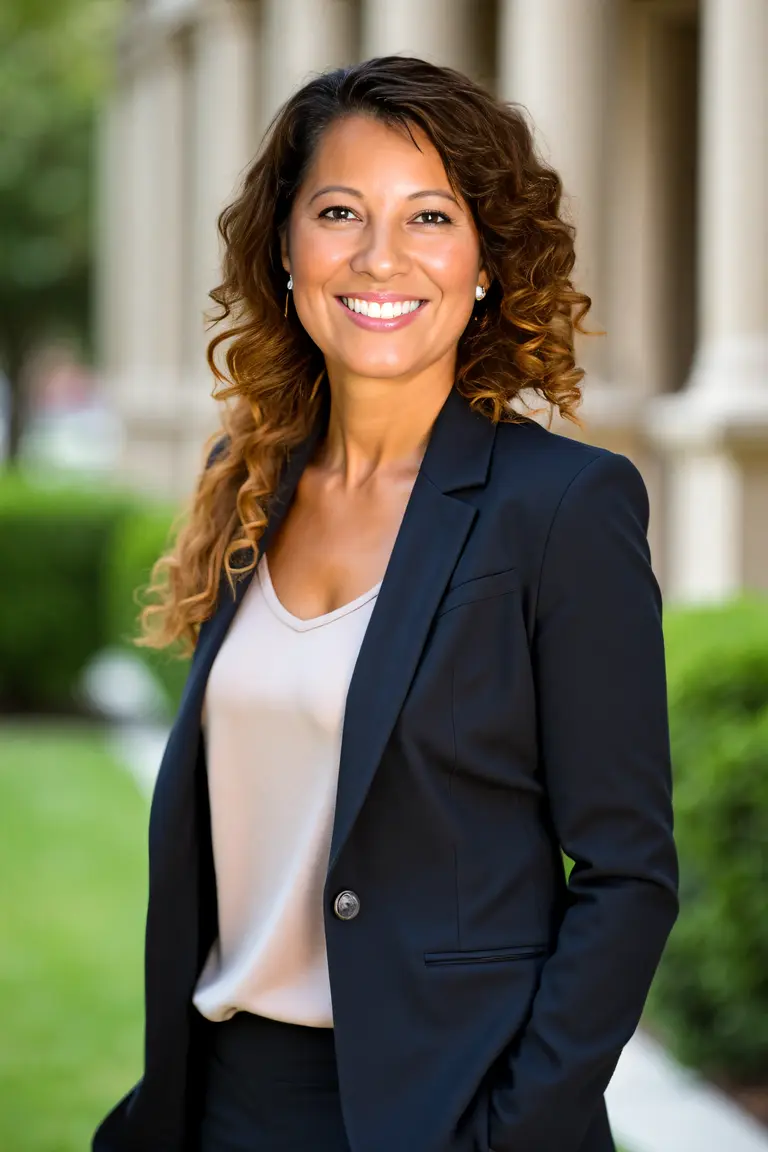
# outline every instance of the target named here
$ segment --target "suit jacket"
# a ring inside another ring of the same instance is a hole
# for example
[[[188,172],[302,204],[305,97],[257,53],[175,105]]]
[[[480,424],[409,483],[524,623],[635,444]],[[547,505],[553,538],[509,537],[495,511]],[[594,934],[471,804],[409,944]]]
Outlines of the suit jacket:
[[[623,1047],[636,1028],[654,972],[677,912],[677,865],[673,834],[661,601],[646,542],[648,503],[644,482],[628,458],[554,434],[532,422],[494,425],[453,390],[437,417],[354,670],[345,711],[335,818],[324,892],[324,913],[342,1108],[353,1152],[612,1152],[603,1094]],[[94,1152],[183,1152],[194,1128],[200,1066],[192,991],[216,932],[215,888],[200,715],[208,673],[249,581],[245,579],[234,597],[223,582],[215,614],[203,626],[156,784],[150,819],[150,886],[146,941],[146,1040],[144,1077],[103,1122],[93,1141]],[[284,469],[261,546],[267,548],[323,429],[321,420]],[[567,883],[560,848],[575,862]]]

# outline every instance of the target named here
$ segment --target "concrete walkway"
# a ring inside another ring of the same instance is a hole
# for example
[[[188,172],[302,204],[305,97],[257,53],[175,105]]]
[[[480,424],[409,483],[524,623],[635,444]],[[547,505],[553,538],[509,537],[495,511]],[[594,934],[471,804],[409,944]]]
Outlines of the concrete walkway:
[[[768,1132],[701,1078],[677,1065],[657,1043],[644,1033],[638,1032],[625,1048],[607,1093],[607,1103],[614,1136],[628,1152],[768,1152]],[[151,793],[167,737],[166,727],[133,725],[115,728],[111,743],[113,753],[130,771],[145,794]]]
[[[695,1074],[674,1062],[660,1045],[646,1034],[638,1031],[624,1050],[607,1093],[608,1108],[614,1134],[629,1152],[768,1152],[768,1132],[729,1099]]]
[[[123,764],[134,778],[143,793],[150,798],[168,736],[168,728],[164,725],[136,724],[114,726],[109,741],[110,751],[118,761]]]

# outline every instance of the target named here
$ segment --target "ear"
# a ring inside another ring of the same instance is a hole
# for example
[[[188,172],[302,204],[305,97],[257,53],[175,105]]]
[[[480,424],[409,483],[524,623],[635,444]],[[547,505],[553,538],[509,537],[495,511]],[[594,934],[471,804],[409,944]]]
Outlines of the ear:
[[[478,278],[478,282],[487,292],[490,286],[491,279],[487,271],[484,267],[481,267]]]

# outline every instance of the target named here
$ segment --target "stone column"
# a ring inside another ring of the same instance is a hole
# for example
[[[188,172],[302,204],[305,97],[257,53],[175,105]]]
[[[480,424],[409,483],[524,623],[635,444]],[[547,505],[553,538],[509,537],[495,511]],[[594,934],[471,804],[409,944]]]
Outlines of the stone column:
[[[655,150],[652,113],[648,93],[654,81],[649,65],[652,49],[650,5],[618,4],[611,0],[502,0],[499,44],[500,96],[526,107],[534,124],[538,149],[564,180],[564,210],[576,226],[575,284],[593,299],[585,327],[607,334],[575,338],[577,361],[585,370],[582,431],[556,417],[552,426],[556,432],[577,436],[630,456],[641,470],[649,491],[652,508],[650,531],[651,548],[657,572],[663,565],[662,472],[644,426],[648,402],[646,382],[654,367],[649,332],[655,328],[649,302],[657,296],[657,279],[665,273],[651,250],[660,212],[654,203],[664,179],[648,160]]]
[[[183,84],[176,42],[173,38],[146,43],[145,29],[139,29],[135,38],[125,50],[119,91],[114,96],[108,118],[110,137],[105,143],[105,161],[116,166],[102,186],[110,201],[102,206],[102,217],[110,234],[101,240],[111,267],[103,267],[102,278],[107,296],[102,306],[102,355],[113,399],[124,426],[126,444],[120,469],[134,483],[164,496],[173,482],[174,466],[172,423],[177,410],[182,351],[182,298],[184,238],[178,208],[183,182]]]
[[[269,0],[266,9],[263,62],[264,74],[263,96],[267,115],[271,117],[278,108],[301,84],[320,71],[352,63],[355,57],[355,15],[352,0]]]
[[[206,330],[204,314],[214,306],[207,293],[220,283],[222,249],[216,226],[220,211],[236,197],[240,180],[257,151],[265,120],[261,83],[259,7],[248,0],[206,0],[190,29],[187,101],[189,125],[186,162],[187,195],[179,206],[185,217],[187,279],[184,288],[184,401],[177,415],[179,444],[178,491],[187,491],[200,466],[203,441],[220,423],[219,406],[210,396],[215,380],[206,363],[206,347],[213,333]]]
[[[127,248],[125,232],[127,221],[127,198],[123,195],[125,184],[125,161],[126,123],[130,113],[130,88],[123,84],[107,95],[100,109],[97,122],[96,219],[94,322],[97,359],[110,395],[109,400],[116,408],[118,399],[114,393],[119,366],[124,356],[124,320],[127,296],[127,281],[125,266]]]
[[[605,153],[608,119],[609,37],[611,33],[611,0],[504,0],[501,6],[499,45],[499,93],[503,98],[526,106],[532,118],[540,151],[562,176],[569,212],[577,227],[577,266],[573,273],[578,285],[593,298],[593,308],[588,321],[591,328],[604,325],[604,277],[603,226],[606,204]],[[598,337],[580,348],[581,356],[598,375],[601,371],[601,343]]]
[[[700,318],[701,346],[690,385],[722,395],[724,385],[742,394],[757,393],[763,400],[768,390],[765,359],[768,336],[768,121],[768,6],[764,0],[704,0],[702,54],[702,133],[700,262],[702,274]]]
[[[474,28],[476,3],[471,0],[370,0],[364,0],[362,45],[364,58],[400,53],[422,57],[434,63],[453,67],[472,75],[477,75],[477,49]]]
[[[703,0],[699,268],[699,343],[687,387],[681,394],[658,401],[651,426],[660,446],[670,454],[669,592],[684,601],[720,599],[744,588],[768,590],[768,252],[768,137],[765,127],[768,117],[768,4],[763,0]]]

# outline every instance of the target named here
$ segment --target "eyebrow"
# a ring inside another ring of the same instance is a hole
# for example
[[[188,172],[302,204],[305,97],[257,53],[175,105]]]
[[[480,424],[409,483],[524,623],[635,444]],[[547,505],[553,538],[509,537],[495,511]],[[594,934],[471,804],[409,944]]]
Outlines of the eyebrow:
[[[324,194],[331,192],[340,192],[363,200],[363,194],[358,190],[347,186],[335,185],[328,185],[316,191],[307,202],[311,204],[315,199]],[[414,200],[420,198],[432,196],[438,197],[449,200],[458,206],[458,202],[452,194],[444,190],[438,189],[429,189],[415,192],[406,197],[407,200]]]

